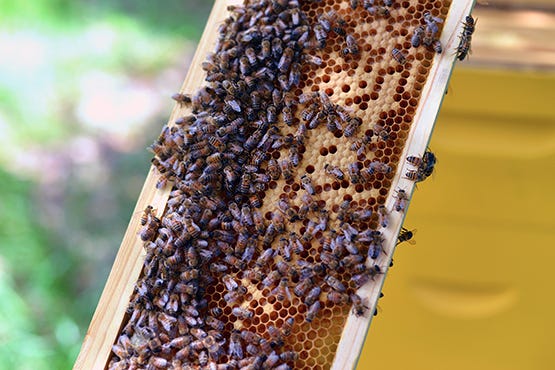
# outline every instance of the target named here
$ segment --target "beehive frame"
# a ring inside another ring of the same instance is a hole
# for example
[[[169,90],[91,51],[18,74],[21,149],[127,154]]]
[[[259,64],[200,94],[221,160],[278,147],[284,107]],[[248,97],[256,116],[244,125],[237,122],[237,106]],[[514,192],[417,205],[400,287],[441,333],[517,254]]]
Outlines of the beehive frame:
[[[106,368],[110,355],[111,348],[124,321],[125,312],[135,284],[142,270],[144,255],[142,243],[137,236],[141,211],[148,205],[152,205],[158,216],[162,216],[172,186],[168,186],[163,190],[156,190],[155,186],[159,176],[152,170],[147,178],[115,262],[74,368],[79,369]],[[450,5],[441,36],[444,52],[440,55],[432,54],[433,58],[428,61],[430,68],[423,83],[418,104],[414,114],[402,153],[398,155],[399,163],[388,189],[405,189],[410,195],[415,184],[403,176],[410,167],[403,160],[408,155],[421,155],[425,150],[431,134],[434,122],[450,76],[464,16],[470,13],[473,1],[456,1]],[[356,364],[372,315],[358,317],[349,313],[334,358],[332,368],[337,369],[353,368]],[[191,93],[201,85],[205,74],[201,67],[207,53],[212,50],[216,40],[218,26],[227,15],[226,7],[229,3],[217,1],[211,14],[204,33],[182,88],[182,92]],[[393,253],[397,236],[403,221],[404,213],[391,213],[390,224],[383,232],[385,240],[384,247],[387,253],[379,258],[380,266],[388,266]],[[374,310],[386,274],[378,276],[372,284],[365,284],[358,293],[368,299],[370,313]],[[183,115],[186,108],[177,105],[170,116],[170,123]],[[389,191],[385,202],[386,208],[391,209],[395,200],[393,191]]]

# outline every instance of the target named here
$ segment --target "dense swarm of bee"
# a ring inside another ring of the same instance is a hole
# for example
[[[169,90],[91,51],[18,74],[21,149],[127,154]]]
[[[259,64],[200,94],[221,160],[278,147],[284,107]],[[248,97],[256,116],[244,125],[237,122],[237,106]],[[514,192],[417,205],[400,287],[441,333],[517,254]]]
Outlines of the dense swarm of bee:
[[[152,147],[154,164],[161,176],[157,187],[173,186],[164,215],[159,219],[150,205],[142,214],[140,235],[146,250],[143,272],[135,288],[124,324],[113,348],[109,368],[185,369],[190,368],[225,369],[252,369],[329,368],[348,313],[369,316],[366,300],[356,294],[358,288],[371,282],[386,269],[382,230],[389,225],[389,212],[404,212],[409,198],[404,190],[397,190],[395,206],[388,210],[384,204],[435,52],[442,52],[437,44],[450,1],[432,0],[390,1],[381,0],[341,1],[260,0],[229,8],[231,16],[221,24],[216,49],[203,63],[207,83],[191,96],[179,93],[172,97],[191,111],[166,128]],[[436,160],[432,153],[410,158],[409,163],[416,168],[405,175],[418,182],[430,175]]]

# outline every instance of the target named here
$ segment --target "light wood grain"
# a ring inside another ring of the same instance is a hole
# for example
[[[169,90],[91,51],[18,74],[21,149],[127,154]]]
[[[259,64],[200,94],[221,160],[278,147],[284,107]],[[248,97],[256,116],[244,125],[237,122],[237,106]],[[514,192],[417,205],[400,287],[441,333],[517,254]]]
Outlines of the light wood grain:
[[[401,159],[411,155],[420,157],[426,151],[434,126],[455,62],[457,48],[464,18],[470,13],[474,5],[474,0],[461,0],[452,2],[444,27],[440,41],[444,47],[443,53],[435,56],[432,67],[426,81],[409,135]],[[381,231],[385,239],[384,248],[387,254],[376,263],[386,269],[384,274],[377,276],[375,284],[366,284],[357,293],[362,297],[368,299],[370,314],[366,317],[358,317],[351,313],[348,318],[341,337],[331,369],[338,370],[354,369],[357,364],[378,301],[395,248],[398,235],[403,223],[405,214],[392,211],[395,200],[395,189],[403,189],[412,196],[415,187],[415,183],[404,177],[407,171],[414,168],[407,165],[406,161],[399,165],[385,205],[390,212],[390,226]]]

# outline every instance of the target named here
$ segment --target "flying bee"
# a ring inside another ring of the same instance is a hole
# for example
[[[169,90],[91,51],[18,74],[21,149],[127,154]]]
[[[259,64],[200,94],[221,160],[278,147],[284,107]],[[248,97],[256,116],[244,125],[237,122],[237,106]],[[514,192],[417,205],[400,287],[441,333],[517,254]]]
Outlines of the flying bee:
[[[301,176],[301,186],[311,195],[315,195],[316,193],[313,186],[311,178],[306,173]]]
[[[355,315],[355,316],[359,317],[363,316],[368,309],[368,307],[364,302],[362,298],[357,294],[353,293],[350,297],[353,307],[352,306],[352,311]]]
[[[400,232],[398,238],[396,245],[401,244],[399,243],[407,242],[412,245],[416,244],[416,241],[412,239],[415,233],[416,233],[416,229],[411,230],[405,229],[407,228],[402,227]]]
[[[408,197],[405,190],[401,189],[400,188],[397,192],[396,200],[394,204],[393,209],[398,212],[403,212],[406,210],[408,199]]]
[[[416,27],[413,34],[411,38],[411,43],[413,47],[417,47],[421,44],[423,35],[424,35],[424,28],[423,26],[420,26]]]
[[[403,65],[407,62],[407,60],[406,56],[403,52],[396,48],[393,48],[392,53],[393,58],[400,64]]]
[[[170,97],[174,100],[179,103],[183,103],[188,104],[192,102],[191,96],[188,94],[179,93],[175,93]]]
[[[321,304],[320,301],[316,301],[309,307],[307,312],[306,315],[305,320],[310,323],[312,322],[319,312],[321,308]]]

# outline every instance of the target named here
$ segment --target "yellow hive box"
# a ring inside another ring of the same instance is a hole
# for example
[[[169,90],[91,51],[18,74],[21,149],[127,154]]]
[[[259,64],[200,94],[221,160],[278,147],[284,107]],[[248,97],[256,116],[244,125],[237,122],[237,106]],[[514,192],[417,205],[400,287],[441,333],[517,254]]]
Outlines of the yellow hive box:
[[[418,186],[405,223],[405,227],[418,229],[416,246],[401,245],[395,256],[395,264],[384,286],[385,298],[380,301],[380,314],[372,324],[358,368],[481,370],[552,369],[555,357],[551,349],[554,301],[551,295],[555,254],[555,223],[552,213],[555,202],[553,187],[555,180],[555,143],[554,74],[501,71],[465,70],[455,69],[430,146],[439,158],[433,178]]]

